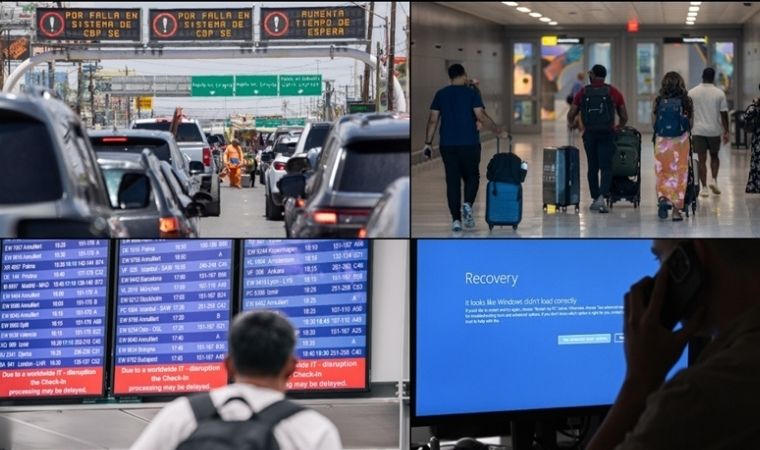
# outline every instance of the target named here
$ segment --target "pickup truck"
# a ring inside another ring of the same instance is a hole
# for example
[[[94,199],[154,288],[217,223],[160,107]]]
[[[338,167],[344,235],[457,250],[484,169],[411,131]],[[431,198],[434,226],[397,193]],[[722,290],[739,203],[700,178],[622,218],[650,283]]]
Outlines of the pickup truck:
[[[208,193],[211,197],[212,201],[206,205],[206,216],[220,216],[220,182],[211,149],[199,123],[195,120],[183,117],[176,134],[175,138],[181,152],[189,157],[191,161],[201,162],[203,166],[203,172],[190,174],[200,179],[200,190]],[[171,118],[151,118],[149,119],[139,119],[132,122],[131,129],[147,129],[169,131],[171,124]]]

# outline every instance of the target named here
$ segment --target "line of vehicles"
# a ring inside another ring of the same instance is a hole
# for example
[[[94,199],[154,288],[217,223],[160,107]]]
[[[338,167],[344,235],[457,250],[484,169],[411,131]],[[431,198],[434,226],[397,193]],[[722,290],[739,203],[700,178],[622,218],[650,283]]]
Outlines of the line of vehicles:
[[[0,166],[0,178],[6,188],[0,191],[0,237],[134,237],[145,238],[198,237],[201,218],[222,215],[221,173],[226,138],[218,134],[205,134],[198,121],[175,113],[175,118],[135,119],[127,130],[86,130],[79,117],[50,91],[43,88],[32,88],[21,94],[0,94],[0,155],[7,164]],[[389,113],[346,115],[334,122],[308,122],[305,127],[283,127],[270,135],[266,147],[257,153],[256,176],[263,188],[266,220],[283,220],[286,237],[409,237],[409,119]],[[251,191],[251,195],[260,195],[261,190]]]

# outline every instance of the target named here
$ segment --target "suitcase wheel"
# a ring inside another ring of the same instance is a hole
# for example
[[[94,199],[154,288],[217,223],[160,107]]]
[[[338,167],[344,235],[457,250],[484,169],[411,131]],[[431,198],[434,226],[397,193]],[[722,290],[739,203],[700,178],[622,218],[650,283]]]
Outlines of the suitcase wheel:
[[[567,211],[567,207],[562,207],[562,211],[565,212]]]
[[[518,226],[517,225],[513,225],[512,227],[514,231],[516,231]]]
[[[575,212],[576,214],[579,213],[580,207],[579,209],[579,205],[576,205],[575,208]]]
[[[487,225],[489,226],[489,231],[492,231],[494,227],[495,226],[491,224]]]

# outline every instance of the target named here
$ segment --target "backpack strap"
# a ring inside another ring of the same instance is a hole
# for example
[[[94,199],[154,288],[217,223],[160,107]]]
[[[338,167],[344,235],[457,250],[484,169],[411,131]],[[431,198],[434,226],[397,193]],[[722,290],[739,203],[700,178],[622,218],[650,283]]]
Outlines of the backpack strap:
[[[272,428],[281,421],[297,413],[306,409],[305,407],[289,400],[283,399],[268,406],[252,416],[250,420],[257,420],[266,423]]]
[[[194,415],[198,423],[215,417],[219,417],[218,411],[214,405],[208,392],[204,392],[189,396],[188,399]]]

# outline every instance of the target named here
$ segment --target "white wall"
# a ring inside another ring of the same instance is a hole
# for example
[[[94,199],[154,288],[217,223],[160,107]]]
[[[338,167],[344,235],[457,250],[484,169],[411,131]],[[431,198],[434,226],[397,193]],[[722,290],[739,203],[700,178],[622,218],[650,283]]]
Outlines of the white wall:
[[[408,371],[404,369],[408,364],[408,334],[408,318],[409,290],[409,240],[374,240],[373,245],[372,289],[371,358],[371,382],[388,382],[401,380]]]

